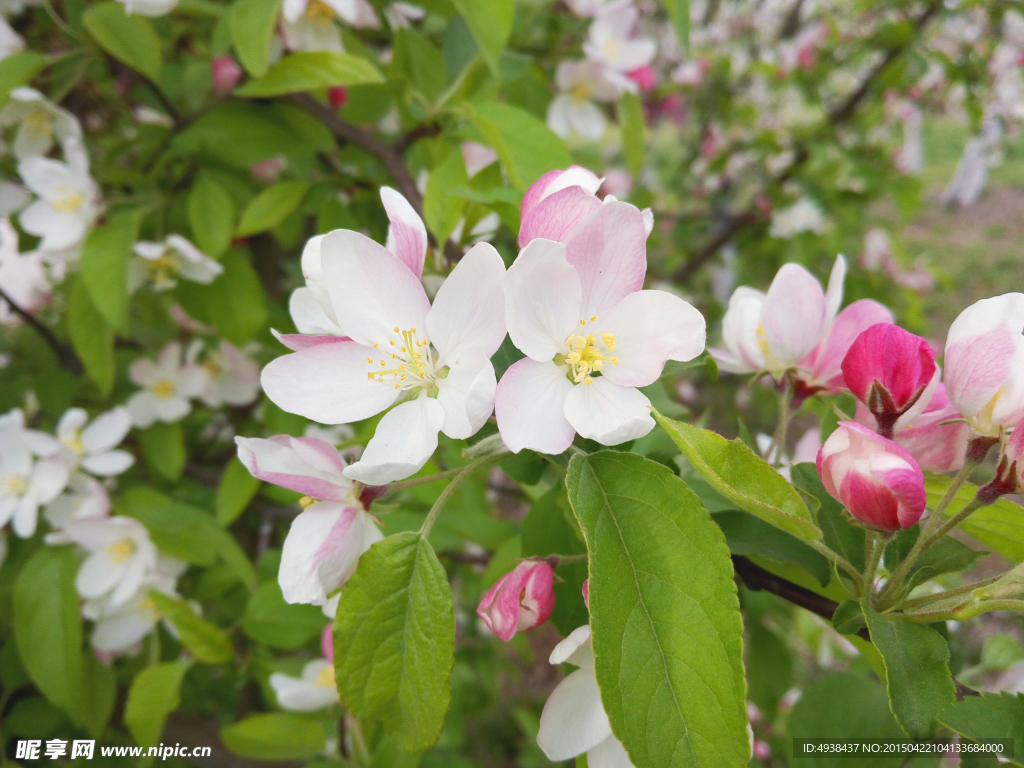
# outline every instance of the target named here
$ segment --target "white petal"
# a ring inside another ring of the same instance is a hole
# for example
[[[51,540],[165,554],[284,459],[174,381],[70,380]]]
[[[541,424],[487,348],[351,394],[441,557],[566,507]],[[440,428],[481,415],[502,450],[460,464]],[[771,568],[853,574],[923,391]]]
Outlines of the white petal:
[[[594,658],[591,640],[592,634],[590,625],[586,624],[572,631],[569,635],[556,645],[549,656],[549,663],[554,664],[569,663],[581,668],[594,669]]]
[[[426,228],[422,220],[405,197],[391,187],[381,187],[380,196],[390,222],[387,238],[387,249],[394,254],[419,278],[421,277],[428,241]]]
[[[655,423],[650,413],[650,402],[647,397],[633,387],[619,386],[605,377],[593,378],[591,385],[577,384],[566,396],[564,409],[565,417],[581,436],[611,446],[646,435],[654,428]]]
[[[414,400],[400,404],[386,414],[377,426],[374,436],[367,445],[359,461],[347,467],[344,472],[345,477],[370,485],[382,485],[409,477],[423,467],[437,447],[438,434],[445,420],[444,408],[433,398],[427,397],[425,393]]]
[[[84,409],[78,408],[69,408],[62,416],[57,425],[56,432],[58,439],[63,440],[73,440],[88,420],[88,414]]]
[[[82,463],[83,469],[95,475],[107,477],[121,474],[133,465],[134,457],[131,453],[121,450],[114,450],[86,457]]]
[[[89,555],[79,568],[75,583],[79,595],[86,599],[92,599],[101,597],[116,586],[123,576],[126,570],[126,562],[114,563],[109,553],[103,548]]]
[[[147,390],[143,390],[131,396],[126,405],[132,420],[134,426],[144,428],[151,426],[157,419],[157,397]]]
[[[321,603],[327,595],[317,572],[315,556],[327,539],[332,529],[341,518],[345,508],[341,503],[319,503],[311,506],[296,517],[293,521],[283,545],[278,577],[284,599],[289,603]]]
[[[314,557],[317,573],[326,594],[330,594],[344,585],[354,572],[362,554],[375,542],[381,540],[383,536],[370,517],[363,511],[348,506],[344,513]]]
[[[91,638],[91,643],[94,649],[101,651],[119,651],[127,649],[138,642],[150,632],[155,625],[155,618],[151,612],[144,608],[139,610],[127,610],[104,617],[99,620],[94,628]]]
[[[546,702],[541,717],[537,742],[550,760],[557,761],[567,760],[595,747],[611,735],[611,727],[603,707],[594,671],[586,669],[579,669],[570,674],[554,690]]]
[[[765,298],[761,319],[768,348],[775,359],[784,366],[795,364],[814,348],[821,336],[824,329],[826,309],[826,299],[819,283],[807,270],[796,264],[784,264],[776,275]]]
[[[842,255],[838,255],[831,271],[825,295],[826,303],[826,323],[829,327],[837,316],[842,303],[845,277],[847,269],[846,260]]]
[[[493,413],[497,382],[493,366],[488,359],[483,366],[473,368],[463,367],[452,367],[447,377],[437,382],[439,390],[437,400],[444,410],[445,414],[442,430],[446,435],[455,439],[464,439],[476,433]]]
[[[552,455],[563,453],[571,444],[576,432],[564,415],[565,398],[574,386],[566,377],[567,368],[557,366],[550,362],[541,363],[527,358],[512,365],[505,373],[498,384],[495,401],[495,411],[500,434],[505,445],[516,454],[525,448]]]
[[[299,287],[293,292],[289,301],[289,312],[299,333],[317,335],[342,335],[341,330],[326,314],[323,307],[309,288],[305,287]]]
[[[613,734],[598,745],[587,752],[587,762],[588,768],[635,768],[629,758],[623,745]]]
[[[549,128],[557,135],[563,139],[567,139],[571,133],[572,127],[570,123],[569,114],[572,107],[572,97],[568,94],[563,93],[556,96],[551,102],[548,109],[546,121]]]
[[[488,359],[496,352],[505,335],[504,279],[505,275],[504,263],[495,249],[489,243],[479,243],[470,250],[452,271],[438,291],[432,307],[425,318],[428,337],[440,354],[438,365],[451,365],[453,360],[469,348],[481,350]]]
[[[536,237],[523,249],[506,274],[505,283],[505,309],[509,335],[515,345],[529,357],[539,362],[550,361],[556,353],[566,351],[566,339],[575,332],[579,321],[582,292],[580,280],[576,270],[567,262],[565,245]]]
[[[83,432],[81,437],[83,446],[88,453],[97,453],[104,452],[117,446],[124,439],[131,427],[131,417],[126,408],[118,407],[99,415]]]
[[[600,109],[592,102],[585,99],[571,99],[567,112],[568,121],[581,138],[588,141],[598,141],[603,137],[606,129],[604,117]]]

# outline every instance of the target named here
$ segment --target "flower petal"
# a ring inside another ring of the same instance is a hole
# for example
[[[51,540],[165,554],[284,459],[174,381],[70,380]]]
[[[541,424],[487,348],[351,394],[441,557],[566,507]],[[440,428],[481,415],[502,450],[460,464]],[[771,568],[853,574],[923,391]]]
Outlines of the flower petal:
[[[294,519],[283,545],[278,577],[284,599],[289,603],[304,603],[321,604],[326,598],[326,593],[317,572],[317,562],[313,559],[326,540],[331,531],[341,518],[346,509],[342,504],[325,502],[312,505]]]
[[[611,735],[611,727],[603,706],[593,670],[579,669],[570,674],[554,690],[543,707],[537,739],[538,744],[551,761],[567,760],[595,747]]]
[[[453,367],[446,378],[437,381],[438,391],[437,400],[444,410],[445,415],[442,430],[446,435],[455,439],[465,439],[476,433],[493,413],[497,382],[493,366],[490,361],[485,359],[482,365]]]
[[[433,305],[426,316],[426,329],[428,337],[440,354],[438,366],[453,365],[456,358],[470,348],[481,350],[488,359],[496,352],[505,336],[504,286],[505,270],[501,257],[490,243],[479,243],[468,252],[453,270],[438,290]]]
[[[598,315],[614,306],[627,295],[641,289],[646,271],[646,233],[642,214],[636,207],[616,200],[602,205],[575,228],[566,243],[566,259],[578,272],[582,289],[583,309],[579,319]]]
[[[579,321],[582,291],[579,275],[566,259],[566,245],[543,239],[536,239],[523,249],[506,274],[505,283],[505,305],[508,333],[513,343],[529,357],[539,362],[550,361],[557,353],[566,351],[565,341],[575,330]]]
[[[867,328],[880,323],[892,323],[894,319],[892,313],[885,307],[876,301],[868,299],[861,299],[850,304],[840,312],[831,326],[827,335],[801,363],[800,367],[811,371],[809,384],[830,389],[842,388],[844,384],[841,368],[842,362],[855,339]]]
[[[611,446],[647,435],[656,425],[650,413],[651,404],[647,397],[633,387],[622,387],[603,376],[593,379],[590,385],[576,384],[566,397],[564,411],[566,418],[581,436]]]
[[[566,368],[557,366],[550,362],[538,362],[527,358],[517,362],[507,369],[497,386],[495,410],[499,431],[506,446],[515,454],[525,448],[552,455],[563,453],[571,444],[576,433],[564,414],[564,403],[573,385],[566,377]]]
[[[332,452],[338,463],[331,472],[312,466],[295,450],[292,439],[281,439],[285,436],[269,439],[235,437],[239,458],[254,477],[323,501],[344,501],[352,491],[352,483],[341,476],[344,466],[335,448],[319,440],[306,438],[307,443],[312,442],[324,446],[321,450]]]
[[[124,472],[134,464],[135,458],[131,453],[123,450],[112,450],[87,456],[82,463],[83,469],[92,474],[105,477],[118,475]]]
[[[320,345],[278,358],[264,368],[261,380],[263,388],[269,398],[282,409],[325,424],[341,424],[362,420],[382,411],[394,402],[397,394],[389,385],[368,379],[367,355],[373,351],[353,341]]]
[[[387,238],[387,249],[400,259],[417,278],[421,278],[427,246],[427,231],[422,220],[405,197],[391,187],[381,187],[380,196],[390,222]]]
[[[562,190],[546,198],[534,207],[522,222],[518,237],[520,248],[524,247],[537,237],[564,243],[575,227],[601,205],[601,201],[594,195],[579,186],[572,186]]]
[[[598,745],[587,752],[587,762],[588,768],[635,768],[632,763],[623,745],[613,734],[607,738]]]
[[[804,267],[788,262],[777,273],[765,298],[761,316],[764,335],[769,351],[776,361],[784,366],[794,365],[812,351],[820,339],[825,324],[826,300],[820,284]]]
[[[126,408],[118,407],[97,416],[93,421],[82,433],[81,439],[83,446],[88,453],[98,453],[105,452],[119,445],[131,428],[131,417]]]
[[[300,334],[344,336],[340,329],[326,314],[324,307],[310,288],[306,287],[298,287],[291,295],[289,302],[289,313],[296,327]]]
[[[374,436],[367,445],[359,461],[347,467],[344,472],[345,476],[368,485],[383,485],[406,478],[421,469],[437,448],[438,434],[444,422],[445,414],[443,407],[433,398],[427,397],[425,393],[415,399],[398,405],[384,416],[377,426]]]

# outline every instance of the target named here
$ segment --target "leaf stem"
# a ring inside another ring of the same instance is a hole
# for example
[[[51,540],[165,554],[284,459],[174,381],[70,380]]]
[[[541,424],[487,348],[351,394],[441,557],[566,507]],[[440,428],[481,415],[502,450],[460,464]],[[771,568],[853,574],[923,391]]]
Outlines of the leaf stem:
[[[458,475],[466,467],[462,466],[432,474],[389,484],[388,489],[388,493],[395,491],[430,483]]]
[[[862,589],[863,579],[861,572],[848,560],[830,548],[822,542],[817,540],[803,542],[830,560],[837,566],[843,568],[848,574],[858,590]]]
[[[790,402],[791,398],[788,374],[779,388],[779,422],[777,426],[774,442],[774,459],[771,466],[778,468],[782,466],[789,425],[792,415],[790,411]]]
[[[896,606],[901,609],[910,609],[930,604],[947,598],[966,593],[985,587],[1001,579],[1006,574],[1000,574],[995,576],[955,588],[948,589],[938,593],[924,596],[910,600],[903,601]]]
[[[371,756],[359,720],[350,713],[346,719],[349,731],[352,735],[353,748],[356,753],[356,757],[359,763],[364,766],[369,766],[371,763]]]
[[[509,454],[508,450],[503,452],[482,457],[456,470],[453,478],[439,496],[431,508],[420,530],[420,535],[425,538],[428,536],[442,509],[460,485],[476,470],[500,460]]]

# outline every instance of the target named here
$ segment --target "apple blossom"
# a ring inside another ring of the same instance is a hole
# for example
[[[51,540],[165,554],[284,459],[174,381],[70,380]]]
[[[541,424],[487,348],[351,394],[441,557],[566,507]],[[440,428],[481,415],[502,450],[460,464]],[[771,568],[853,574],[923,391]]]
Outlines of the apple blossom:
[[[201,284],[210,284],[224,271],[222,265],[206,255],[181,235],[171,234],[162,242],[138,242],[133,246],[134,255],[128,265],[129,289],[132,293],[146,282],[150,282],[156,291],[172,290],[177,284],[177,278]]]
[[[414,4],[403,2],[392,2],[385,8],[384,13],[392,29],[396,30],[402,28],[409,27],[412,22],[422,20],[426,15],[426,9]]]
[[[826,491],[844,505],[853,517],[869,527],[884,531],[895,531],[908,528],[918,522],[926,506],[923,472],[911,454],[903,447],[855,422],[842,421],[818,452],[817,468]]]
[[[491,148],[477,142],[469,141],[461,143],[461,150],[467,175],[471,179],[478,173],[498,160],[498,154]]]
[[[603,62],[586,60],[561,61],[556,70],[556,84],[560,92],[552,101],[547,112],[547,125],[560,137],[567,138],[574,132],[584,139],[590,141],[598,141],[604,134],[606,125],[601,109],[593,103],[592,99],[601,102],[613,102],[626,92],[632,92],[638,89],[638,85],[624,73],[617,72]]]
[[[58,455],[71,472],[79,468],[91,474],[103,477],[121,474],[134,464],[134,456],[129,452],[116,449],[132,426],[131,417],[126,407],[117,407],[98,416],[87,427],[88,413],[80,408],[71,408],[65,412],[58,423],[56,436],[61,443],[62,451]]]
[[[859,335],[849,349],[842,363],[842,370],[846,386],[858,400],[866,405],[876,420],[880,434],[892,438],[893,427],[899,418],[905,417],[909,423],[926,408],[938,383],[941,374],[934,361],[935,353],[926,340],[892,324],[883,323],[872,326]]]
[[[584,43],[583,48],[588,60],[600,63],[619,73],[628,75],[650,64],[657,51],[657,43],[654,39],[633,37],[634,29],[639,17],[639,12],[632,0],[614,0],[599,8],[589,29],[588,38]]]
[[[50,282],[44,269],[41,255],[37,250],[23,254],[19,252],[17,233],[7,218],[0,218],[0,289],[23,310],[34,313],[41,309],[50,298]],[[22,323],[22,318],[13,311],[4,300],[0,298],[0,324]]]
[[[117,0],[123,3],[128,14],[136,14],[148,17],[158,17],[163,16],[169,13],[176,7],[178,0]]]
[[[19,52],[25,50],[25,43],[23,39],[10,25],[1,15],[0,17],[0,60]]]
[[[535,238],[519,255],[506,277],[506,320],[512,342],[528,356],[508,368],[497,389],[496,416],[502,439],[513,453],[528,448],[552,455],[567,450],[576,433],[610,446],[645,435],[654,427],[648,399],[636,389],[657,381],[667,360],[690,361],[704,350],[705,322],[702,315],[686,301],[663,291],[641,290],[646,270],[646,234],[642,213],[633,206],[617,201],[602,205],[574,230],[565,244]]]
[[[281,408],[327,425],[362,420],[399,403],[383,417],[359,461],[344,470],[347,477],[377,486],[404,478],[419,470],[436,448],[438,431],[460,440],[476,433],[492,412],[496,380],[490,360],[505,335],[502,295],[505,272],[501,258],[490,244],[480,243],[469,251],[446,279],[431,306],[417,275],[403,259],[361,234],[341,229],[324,236],[318,246],[322,278],[337,325],[351,340],[329,340],[274,360],[262,372],[263,391]],[[394,246],[399,253],[408,252],[401,229],[393,225]]]
[[[602,702],[594,668],[595,659],[592,647],[591,629],[589,624],[576,629],[553,649],[548,660],[552,664],[568,663],[578,667],[556,686],[543,707],[537,739],[538,744],[551,761],[565,761],[586,753],[588,766],[595,768],[631,768],[632,764],[623,746],[614,735]]]
[[[294,520],[284,543],[278,579],[285,599],[289,603],[310,603],[321,605],[346,582],[354,571],[360,557],[371,545],[383,538],[360,498],[362,487],[345,476],[345,461],[334,447],[319,439],[281,435],[266,439],[236,437],[239,458],[254,477],[305,494],[307,498],[304,511]]]
[[[500,639],[507,642],[518,632],[527,630],[546,622],[554,606],[553,570],[546,561],[525,561],[518,564],[515,569],[505,574],[484,594],[477,608],[477,614]]]
[[[81,472],[73,472],[64,491],[44,508],[44,516],[52,528],[57,529],[63,528],[68,522],[78,519],[99,518],[109,515],[111,507],[109,495],[101,482]]]
[[[187,363],[183,365],[181,346],[176,341],[164,346],[156,363],[149,359],[136,360],[129,368],[129,376],[133,382],[144,388],[132,395],[126,404],[135,427],[147,428],[157,421],[172,423],[181,419],[191,411],[191,399],[199,397],[208,384],[209,374],[203,367]]]
[[[260,372],[258,364],[250,357],[252,343],[243,351],[223,338],[216,350],[204,350],[202,343],[197,340],[186,349],[186,362],[200,364],[208,373],[207,385],[198,396],[201,401],[212,408],[227,406],[245,406],[255,401],[260,391]]]
[[[98,187],[88,173],[88,160],[83,150],[77,149],[66,153],[67,163],[40,156],[27,157],[18,163],[18,172],[26,186],[39,197],[20,213],[19,221],[24,231],[42,238],[39,248],[43,255],[58,261],[72,258],[100,210]]]
[[[270,675],[268,681],[281,707],[287,710],[306,712],[319,710],[339,703],[340,699],[335,679],[335,670],[332,662],[326,658],[311,660],[303,668],[301,677],[295,677],[277,672]]]
[[[945,383],[950,401],[964,417],[977,435],[996,438],[1009,429],[1017,426],[1024,413],[1024,293],[1009,293],[977,302],[963,311],[950,326],[945,347]]]
[[[287,161],[282,157],[277,156],[252,164],[248,169],[252,177],[258,181],[269,184],[276,182],[281,174],[287,166]]]
[[[81,142],[82,130],[78,120],[73,114],[53,103],[37,90],[29,87],[19,87],[12,90],[7,102],[0,111],[0,127],[18,125],[13,147],[14,156],[20,160],[33,156],[46,156],[57,140],[63,148],[70,142]]]
[[[788,207],[776,210],[773,214],[769,234],[772,238],[789,239],[802,232],[811,232],[819,234],[825,231],[828,221],[818,205],[807,198],[802,198]]]
[[[214,58],[211,67],[211,78],[214,91],[219,95],[225,95],[231,92],[242,78],[243,70],[231,55],[222,55]]]
[[[31,537],[36,529],[39,507],[53,501],[63,490],[68,480],[67,468],[53,456],[60,450],[60,443],[50,435],[24,428],[24,415],[20,409],[15,409],[0,418],[0,527],[12,520],[15,534],[21,538]]]
[[[333,23],[336,16],[349,25],[355,27],[380,27],[380,22],[372,6],[367,0],[285,0],[282,9],[283,19],[281,29],[285,45],[289,50],[342,52],[344,49],[339,28]]]
[[[945,385],[939,381],[923,411],[909,419],[906,414],[897,420],[894,427],[894,439],[911,453],[923,470],[935,472],[949,472],[958,471],[964,463],[971,434],[971,428],[951,403],[946,392]],[[855,419],[859,423],[877,432],[877,421],[864,404],[858,401]]]

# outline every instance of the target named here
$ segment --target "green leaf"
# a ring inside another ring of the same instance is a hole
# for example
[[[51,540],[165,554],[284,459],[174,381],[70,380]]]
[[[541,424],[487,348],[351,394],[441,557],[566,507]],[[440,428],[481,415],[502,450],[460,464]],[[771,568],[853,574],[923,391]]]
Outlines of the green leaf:
[[[950,655],[947,643],[939,633],[926,625],[890,619],[879,614],[871,608],[869,600],[863,599],[862,608],[873,643],[882,655],[886,670],[886,684],[891,709],[897,721],[908,735],[914,738],[926,738],[934,735],[934,723],[936,716],[956,701],[956,692],[948,665]]]
[[[187,457],[183,434],[180,423],[166,423],[158,422],[147,428],[137,432],[147,466],[156,475],[170,482],[175,482],[181,477]]]
[[[637,768],[674,768],[678,766],[746,766],[749,759],[745,709],[746,689],[742,660],[742,624],[729,552],[723,536],[695,495],[667,467],[634,454],[604,451],[590,455],[574,455],[565,476],[569,499],[582,528],[590,554],[590,608],[597,679],[612,728]]]
[[[358,567],[342,592],[334,628],[334,637],[337,683],[341,698],[356,716],[382,722],[389,735],[406,751],[422,751],[432,746],[439,738],[451,697],[450,680],[454,662],[454,605],[447,577],[430,544],[416,533],[399,533],[373,545],[361,558]]]
[[[94,305],[112,328],[124,334],[128,332],[128,264],[132,251],[132,247],[137,241],[142,212],[136,209],[110,214],[106,223],[93,229],[86,238],[83,245],[80,268],[82,280],[88,290]]]
[[[906,738],[889,710],[884,689],[875,681],[853,672],[839,672],[826,675],[805,690],[789,715],[788,724],[789,736],[793,738],[819,739],[823,738],[856,739]],[[805,768],[840,768],[867,763],[873,768],[897,768],[900,764],[900,758],[871,757],[870,763],[850,760],[848,755],[821,754],[807,757],[802,755],[791,763]],[[786,739],[787,754],[791,749],[792,741]]]
[[[524,557],[544,557],[554,554],[570,555],[587,554],[586,546],[570,506],[563,484],[559,483],[533,503],[523,523],[522,532],[522,551]],[[587,562],[561,564],[555,572],[561,580],[554,583],[555,604],[549,620],[564,637],[570,634],[573,630],[589,621],[589,613],[582,595],[582,585],[589,575]]]
[[[832,566],[825,557],[798,539],[752,515],[738,511],[725,511],[713,515],[713,519],[724,532],[730,551],[735,554],[761,556],[796,565],[810,572],[823,587],[831,580]]]
[[[100,46],[115,58],[131,68],[143,74],[151,81],[158,81],[162,67],[161,42],[148,19],[136,14],[128,14],[122,4],[111,2],[100,4],[86,11],[83,17],[84,26]]]
[[[688,54],[690,49],[689,39],[690,35],[690,4],[689,0],[663,0],[681,49],[683,52]]]
[[[6,103],[10,93],[13,89],[28,84],[47,64],[49,60],[47,56],[33,51],[23,51],[8,56],[0,60],[0,106]]]
[[[961,529],[1015,563],[1024,562],[1024,518],[1020,506],[1004,498],[1000,498],[994,503],[978,509],[966,520],[959,525]],[[949,477],[926,472],[925,485],[929,507],[934,508],[953,480]],[[965,482],[957,491],[945,514],[949,518],[957,513],[973,499],[978,487]]]
[[[225,270],[213,284],[200,286],[209,317],[221,335],[240,348],[265,328],[268,322],[266,299],[259,278],[251,264],[248,249],[230,248],[220,261]]]
[[[1006,693],[984,693],[978,697],[967,697],[940,714],[938,718],[943,725],[964,736],[976,740],[997,738],[1002,739],[1014,739],[1014,761],[1020,765],[1023,757],[1021,751],[1024,747],[1024,694],[1013,695]]]
[[[832,623],[835,629],[842,634],[853,635],[857,633],[867,625],[860,602],[853,599],[842,602],[836,609],[832,618]]]
[[[475,106],[471,114],[472,121],[483,136],[484,141],[498,154],[512,184],[521,189],[526,189],[542,175],[550,170],[568,167],[573,162],[564,142],[548,128],[544,122],[525,111],[503,103],[487,102]]]
[[[197,245],[200,249],[212,258],[219,258],[230,245],[234,229],[234,205],[228,192],[209,175],[203,175],[199,177],[188,196],[188,209],[189,223]]]
[[[268,230],[280,224],[301,202],[309,187],[307,182],[291,180],[279,182],[261,191],[250,203],[242,214],[237,231],[237,236],[248,236]]]
[[[290,53],[268,70],[265,75],[236,89],[235,95],[254,98],[264,98],[336,86],[347,86],[384,82],[384,78],[373,64],[365,59],[351,54],[323,51]]]
[[[85,648],[82,652],[82,688],[81,719],[92,738],[98,738],[102,735],[113,712],[117,691],[117,684],[114,668],[98,660],[92,649]]]
[[[455,189],[464,187],[468,180],[461,151],[453,147],[441,163],[432,169],[428,177],[423,203],[425,223],[440,243],[445,242],[455,229],[466,207],[465,199],[452,194]]]
[[[997,633],[986,638],[983,645],[981,656],[981,666],[988,670],[1005,671],[1019,662],[1024,661],[1024,647],[1009,635],[1004,633]]]
[[[223,630],[199,617],[186,602],[152,590],[150,596],[161,615],[173,624],[178,631],[182,643],[198,661],[210,664],[226,663],[234,658],[234,649],[229,639]]]
[[[987,552],[974,550],[957,540],[947,537],[942,539],[921,554],[912,567],[903,586],[904,592],[908,592],[917,585],[945,573],[955,573],[973,570],[978,558],[987,556]],[[920,535],[921,529],[918,524],[908,529],[900,531],[886,549],[885,560],[887,570],[891,572],[907,555]]]
[[[820,539],[822,534],[812,520],[806,505],[791,485],[770,466],[738,440],[729,441],[714,432],[666,418],[654,410],[654,416],[693,466],[715,489],[742,509],[801,539],[812,540]]]
[[[771,718],[775,713],[782,698],[791,688],[794,682],[793,669],[793,656],[786,644],[777,634],[764,627],[759,621],[748,622],[745,646],[746,652],[746,668],[749,685],[748,698],[752,701]]]
[[[270,52],[282,4],[281,0],[238,0],[231,6],[229,21],[232,41],[241,64],[249,74],[255,77],[262,77],[268,71]]]
[[[128,693],[124,720],[137,744],[143,747],[156,746],[160,741],[167,716],[178,708],[180,704],[179,691],[182,679],[193,662],[187,660],[162,663],[145,668],[135,676]]]
[[[495,75],[500,73],[500,60],[512,30],[515,8],[515,0],[452,0],[455,7],[464,18],[477,44],[482,55]]]
[[[495,550],[484,572],[481,585],[483,590],[488,590],[505,574],[511,571],[517,566],[519,559],[523,558],[521,536],[516,535],[510,537]]]
[[[266,713],[252,716],[221,729],[221,737],[226,747],[237,755],[263,760],[299,760],[313,758],[323,754],[328,735],[320,718],[291,713]]]
[[[419,92],[432,104],[436,102],[447,85],[446,69],[443,55],[430,40],[412,28],[399,29],[395,37],[395,57],[392,65],[400,67]]]
[[[862,572],[866,566],[866,532],[864,528],[852,524],[842,504],[829,495],[824,487],[813,463],[802,463],[791,466],[791,477],[794,486],[813,501],[818,501],[818,507],[813,516],[822,532],[824,542],[829,548],[845,557],[857,570]]]
[[[66,324],[75,352],[81,360],[88,376],[97,386],[104,397],[108,396],[113,388],[115,372],[114,347],[115,342],[114,333],[93,303],[84,282],[78,280],[73,283],[68,299]]]
[[[79,598],[74,584],[79,561],[71,547],[43,547],[36,550],[25,563],[15,582],[13,600],[14,629],[20,659],[33,682],[48,700],[78,720],[83,699],[82,648],[82,627],[79,616]]]
[[[622,139],[624,153],[630,174],[635,177],[639,171],[642,163],[645,147],[645,125],[642,106],[639,98],[636,93],[626,92],[617,103],[617,110]]]
[[[288,603],[284,601],[281,589],[276,581],[266,581],[250,595],[242,621],[242,628],[246,635],[258,641],[274,647],[292,649],[301,647],[321,633],[326,622],[322,611],[316,606]]]
[[[221,477],[215,497],[215,510],[217,522],[226,527],[230,525],[242,513],[259,490],[261,484],[238,459],[234,458],[229,463]]]

